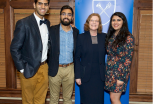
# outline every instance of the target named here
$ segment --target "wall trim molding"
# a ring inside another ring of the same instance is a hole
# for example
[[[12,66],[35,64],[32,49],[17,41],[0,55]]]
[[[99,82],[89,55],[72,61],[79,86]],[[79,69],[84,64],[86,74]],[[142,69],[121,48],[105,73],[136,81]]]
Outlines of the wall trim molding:
[[[20,98],[21,98],[21,90],[19,89],[14,90],[10,89],[11,90],[7,89],[0,89],[0,96],[0,100],[2,100],[1,98],[8,98],[12,97],[13,100],[15,98],[13,97]],[[145,102],[152,102],[153,100],[153,95],[151,94],[130,94],[129,97],[129,101]],[[47,101],[49,99],[50,95],[49,90],[47,93]],[[72,100],[75,101],[75,93],[73,93]],[[62,93],[60,93],[60,99],[62,99]],[[4,101],[5,99],[3,99]],[[7,99],[5,100],[9,100]]]

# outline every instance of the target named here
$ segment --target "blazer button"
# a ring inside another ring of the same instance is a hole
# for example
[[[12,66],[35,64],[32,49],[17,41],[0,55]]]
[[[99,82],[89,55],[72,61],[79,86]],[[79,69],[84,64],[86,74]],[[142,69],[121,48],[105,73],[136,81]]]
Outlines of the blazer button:
[[[40,52],[42,52],[41,50]]]

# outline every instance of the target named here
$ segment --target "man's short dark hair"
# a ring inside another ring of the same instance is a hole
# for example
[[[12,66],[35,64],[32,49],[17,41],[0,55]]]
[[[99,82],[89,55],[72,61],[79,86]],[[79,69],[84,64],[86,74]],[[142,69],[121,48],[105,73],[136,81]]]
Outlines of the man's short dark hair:
[[[34,0],[35,4],[39,1],[38,0]],[[50,0],[47,0],[49,5],[50,1]]]
[[[60,14],[61,16],[62,11],[65,9],[70,9],[72,12],[72,16],[74,14],[73,9],[68,5],[64,5],[61,9]]]

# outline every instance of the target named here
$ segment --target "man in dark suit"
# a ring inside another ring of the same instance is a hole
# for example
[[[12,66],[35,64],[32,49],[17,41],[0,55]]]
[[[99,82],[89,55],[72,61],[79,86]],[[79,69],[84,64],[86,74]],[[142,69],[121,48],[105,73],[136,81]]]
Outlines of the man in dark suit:
[[[12,57],[14,61],[14,63],[18,71],[20,71],[20,75],[22,92],[22,104],[43,104],[45,103],[45,99],[48,87],[48,66],[46,62],[47,58],[48,50],[48,45],[50,44],[49,31],[50,26],[50,22],[43,17],[45,14],[49,9],[49,4],[50,0],[34,0],[33,7],[34,5],[35,12],[31,15],[27,17],[20,20],[16,23],[16,27],[14,33],[14,37],[11,44],[10,48]]]
[[[73,19],[73,10],[70,6],[66,5],[62,7],[60,13],[60,19],[61,23],[55,26],[52,26],[50,29],[50,36],[52,40],[52,49],[50,52],[48,61],[49,69],[49,79],[50,97],[50,104],[58,104],[60,88],[60,87],[62,83],[63,97],[64,104],[72,104],[71,96],[72,94],[74,82],[74,72],[73,55],[75,54],[76,42],[77,34],[78,36],[79,32],[76,28],[72,28],[71,25],[70,25]]]

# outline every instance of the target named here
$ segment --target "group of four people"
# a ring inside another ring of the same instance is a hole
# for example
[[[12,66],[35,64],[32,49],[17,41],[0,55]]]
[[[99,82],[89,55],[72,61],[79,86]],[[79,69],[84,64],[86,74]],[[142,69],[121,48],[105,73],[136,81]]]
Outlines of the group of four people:
[[[88,17],[84,26],[84,33],[80,34],[78,29],[74,28],[70,25],[73,20],[73,10],[70,6],[66,5],[61,8],[60,13],[60,24],[50,27],[50,22],[43,17],[49,9],[49,4],[50,0],[34,0],[33,4],[35,11],[32,15],[20,20],[16,23],[16,27],[14,33],[14,37],[11,44],[10,48],[12,57],[15,65],[20,74],[22,93],[22,104],[44,104],[48,88],[48,84],[49,82],[50,94],[50,104],[58,104],[59,100],[60,87],[62,83],[63,98],[64,104],[72,104],[71,96],[73,91],[74,79],[75,79],[80,88],[80,96],[82,104],[104,104],[104,89],[110,92],[110,97],[113,104],[121,104],[120,99],[121,93],[126,91],[126,88],[129,77],[134,44],[134,39],[128,30],[127,22],[126,18],[123,13],[118,12],[114,13],[111,17],[107,35],[104,33],[102,33],[102,22],[99,14],[93,13]],[[105,66],[105,56],[107,53],[107,63]]]

